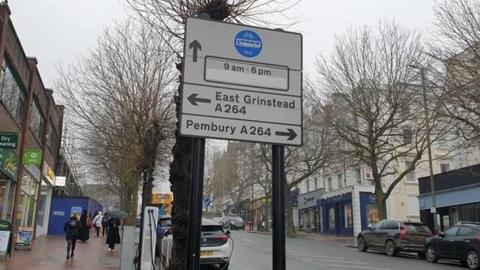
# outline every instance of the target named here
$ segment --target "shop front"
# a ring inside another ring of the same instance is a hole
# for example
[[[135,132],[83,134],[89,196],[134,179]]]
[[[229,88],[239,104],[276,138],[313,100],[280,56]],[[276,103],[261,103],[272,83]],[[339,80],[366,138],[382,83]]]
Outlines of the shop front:
[[[45,161],[43,171],[43,178],[41,183],[40,192],[38,200],[37,225],[36,230],[36,237],[47,234],[48,232],[48,227],[50,210],[50,206],[53,192],[53,188],[55,184],[55,175],[53,170]]]
[[[317,232],[322,232],[322,228],[320,207],[318,206],[317,202],[322,196],[323,189],[315,191],[298,195],[298,201],[299,223],[298,221],[300,231]]]
[[[18,169],[19,161],[18,156],[12,150],[0,149],[0,219],[5,220],[11,222],[11,215],[16,182],[17,178]]]

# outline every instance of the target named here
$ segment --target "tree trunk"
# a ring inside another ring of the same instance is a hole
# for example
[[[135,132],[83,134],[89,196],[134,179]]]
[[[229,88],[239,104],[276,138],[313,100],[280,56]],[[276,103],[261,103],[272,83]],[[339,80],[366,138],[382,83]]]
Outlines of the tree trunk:
[[[189,204],[189,184],[191,180],[191,161],[192,139],[179,136],[178,122],[177,125],[177,129],[175,133],[176,141],[172,150],[173,156],[173,160],[170,166],[170,177],[171,189],[174,195],[172,214],[172,229],[173,237],[172,260],[170,265],[170,269],[175,270],[181,270],[186,269],[187,255],[188,214]],[[180,102],[179,97],[183,88],[179,84],[178,91],[179,95],[175,98],[176,105],[177,119],[179,119],[180,107]]]
[[[295,229],[293,217],[293,209],[290,197],[290,189],[287,184],[287,187],[285,193],[286,214],[287,224],[287,236],[290,237],[297,237],[297,233]]]
[[[380,195],[376,194],[376,204],[379,215],[379,218],[380,220],[387,219],[387,218],[386,199],[383,193]]]

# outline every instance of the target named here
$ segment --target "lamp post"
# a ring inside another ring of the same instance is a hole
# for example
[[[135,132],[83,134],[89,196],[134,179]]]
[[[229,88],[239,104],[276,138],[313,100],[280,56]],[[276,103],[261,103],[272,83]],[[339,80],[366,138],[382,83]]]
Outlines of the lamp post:
[[[435,185],[434,180],[433,165],[431,147],[431,141],[430,137],[431,129],[429,121],[429,114],[427,106],[427,96],[425,68],[420,66],[421,67],[414,65],[410,65],[410,67],[417,69],[420,71],[422,87],[423,98],[425,118],[426,122],[427,140],[427,148],[429,168],[429,174],[431,194],[432,202],[432,206],[430,210],[433,217],[433,228],[434,234],[438,230],[436,210]]]

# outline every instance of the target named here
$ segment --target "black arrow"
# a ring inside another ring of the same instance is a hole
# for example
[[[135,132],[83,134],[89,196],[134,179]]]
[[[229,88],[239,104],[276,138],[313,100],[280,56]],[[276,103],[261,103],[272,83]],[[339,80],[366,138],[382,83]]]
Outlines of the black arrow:
[[[201,44],[196,40],[192,41],[189,45],[189,49],[192,49],[193,47],[193,62],[197,62],[197,54],[198,50],[202,50]]]
[[[198,102],[207,103],[211,103],[211,100],[209,99],[201,98],[197,98],[198,96],[198,94],[194,93],[195,94],[191,94],[188,98],[189,102],[193,105],[198,105]]]
[[[288,136],[287,140],[291,141],[292,140],[296,138],[297,136],[296,132],[292,129],[288,129],[287,128],[288,132],[277,131],[276,130],[275,135],[280,136]]]

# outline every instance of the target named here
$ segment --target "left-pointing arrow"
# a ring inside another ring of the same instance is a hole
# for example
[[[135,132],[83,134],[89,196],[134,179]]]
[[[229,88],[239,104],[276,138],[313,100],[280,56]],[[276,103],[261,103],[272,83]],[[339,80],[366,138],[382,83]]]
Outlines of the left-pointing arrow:
[[[193,62],[197,62],[198,50],[202,50],[202,46],[196,39],[189,44],[189,49],[193,49]]]
[[[188,98],[188,100],[192,105],[197,106],[199,102],[202,103],[211,103],[211,101],[210,99],[202,98],[198,98],[198,94],[194,93],[195,94],[191,94]]]

